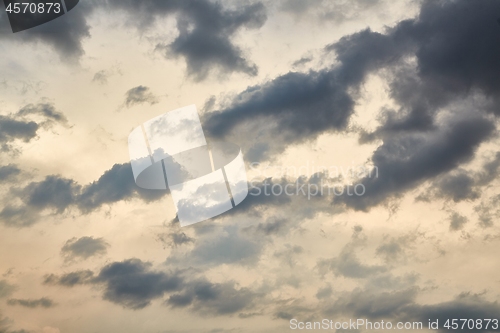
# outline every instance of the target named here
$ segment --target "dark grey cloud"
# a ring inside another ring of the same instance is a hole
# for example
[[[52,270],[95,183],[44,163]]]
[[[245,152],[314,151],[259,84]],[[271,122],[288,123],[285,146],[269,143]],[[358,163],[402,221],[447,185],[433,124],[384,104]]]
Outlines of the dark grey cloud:
[[[451,198],[453,201],[458,202],[464,200],[472,200],[476,199],[480,197],[479,191],[475,188],[475,184],[474,179],[467,170],[459,169],[438,179],[437,178],[435,185],[436,190],[435,197],[444,198]]]
[[[34,45],[38,44],[42,44],[50,46],[58,53],[61,61],[70,63],[78,61],[80,57],[85,54],[82,43],[85,39],[90,37],[90,27],[87,21],[87,17],[91,9],[88,2],[82,0],[79,5],[64,15],[58,18],[34,28],[13,34],[5,11],[0,12],[0,39],[5,41],[30,43]]]
[[[481,203],[475,206],[474,205],[474,210],[477,215],[478,219],[478,223],[480,227],[485,228],[489,228],[495,225],[495,222],[500,215],[500,210],[498,209],[500,200],[500,196],[495,194],[494,196],[481,201]]]
[[[138,187],[135,183],[130,163],[116,164],[108,170],[96,181],[83,187],[76,204],[84,212],[89,212],[98,208],[105,204],[111,204],[118,201],[125,200],[130,200],[134,198],[140,198],[147,202],[157,200],[167,194],[169,191],[161,191],[145,190]]]
[[[366,210],[373,206],[383,202],[397,194],[420,185],[425,181],[447,172],[472,159],[477,148],[482,142],[492,137],[495,127],[489,119],[481,116],[472,116],[462,119],[454,119],[449,123],[442,124],[439,129],[422,133],[403,133],[386,137],[383,143],[373,154],[372,161],[378,168],[379,177],[367,177],[358,182],[364,186],[366,192],[364,196],[345,196],[337,198],[339,202],[343,202],[348,206],[358,210]]]
[[[44,297],[43,298],[37,299],[8,299],[7,304],[11,306],[16,306],[16,305],[28,308],[51,308],[55,306],[55,305],[54,301],[48,298]]]
[[[343,247],[338,256],[330,259],[323,259],[318,262],[317,267],[321,274],[323,275],[329,271],[338,276],[342,276],[348,278],[363,279],[372,277],[387,271],[387,268],[381,265],[371,265],[363,263],[360,261],[356,254],[356,249],[358,248],[366,242],[366,238],[363,233],[363,230],[361,226],[354,226],[351,241],[349,242]]]
[[[382,257],[386,263],[390,264],[403,263],[407,262],[411,257],[410,251],[413,249],[418,238],[424,236],[424,234],[418,232],[418,230],[415,230],[403,235],[397,237],[393,237],[386,235],[382,243],[377,247],[376,252],[377,256]]]
[[[142,103],[147,103],[151,105],[158,103],[158,99],[151,91],[149,87],[143,86],[142,85],[129,89],[125,95],[126,97],[124,102],[127,107],[131,107],[135,105],[144,104]]]
[[[294,267],[296,263],[296,257],[298,256],[304,252],[304,248],[302,246],[296,245],[293,246],[289,244],[285,244],[285,249],[280,251],[275,251],[274,256],[275,257],[280,259],[291,267]]]
[[[310,57],[303,57],[296,61],[295,60],[292,64],[292,67],[299,67],[303,66],[308,63],[312,61],[312,58]]]
[[[391,95],[400,105],[401,109],[384,112],[385,122],[377,132],[386,133],[403,130],[423,130],[431,128],[434,124],[434,116],[437,111],[455,101],[479,94],[486,98],[486,104],[479,107],[484,110],[498,113],[498,95],[500,84],[498,78],[491,74],[500,68],[500,48],[496,42],[498,34],[495,16],[499,9],[498,1],[484,1],[480,7],[469,1],[446,2],[442,1],[424,1],[417,18],[403,21],[388,31],[387,36],[400,40],[411,51],[408,55],[415,56],[417,63],[416,69],[403,65],[392,68],[393,78],[389,83]],[[460,26],[457,22],[463,22]]]
[[[5,280],[0,280],[0,298],[4,298],[10,296],[16,289],[16,287],[10,284]]]
[[[439,327],[438,332],[445,332],[449,330],[443,327],[448,319],[457,318],[465,318],[475,320],[489,318],[497,318],[500,312],[500,307],[497,302],[491,302],[484,299],[480,296],[467,293],[463,293],[452,300],[435,304],[420,304],[415,301],[418,294],[418,289],[414,288],[409,289],[389,292],[386,291],[378,293],[370,290],[360,289],[353,291],[342,296],[324,311],[327,315],[343,314],[360,318],[365,318],[373,320],[383,319],[395,322],[402,321],[422,322],[425,326],[429,320],[434,321],[439,320]],[[490,325],[489,329],[474,329],[478,332],[499,332],[499,328],[494,328]],[[458,328],[457,332],[470,332],[469,329],[462,330]]]
[[[0,212],[0,219],[6,226],[21,227],[29,226],[39,221],[43,212],[47,210],[59,214],[63,213],[71,208],[77,208],[82,214],[87,214],[97,210],[104,205],[124,200],[139,198],[147,202],[156,200],[167,194],[169,191],[154,191],[141,189],[135,183],[130,163],[116,164],[110,169],[106,171],[98,180],[84,186],[77,183],[73,180],[54,175],[48,176],[43,181],[31,182],[23,187],[11,189],[11,199],[16,198],[21,200],[22,205],[14,204],[7,204]]]
[[[500,305],[496,302],[491,302],[486,300],[481,296],[467,292],[459,295],[453,300],[432,305],[419,305],[415,304],[404,310],[404,317],[416,320],[425,321],[429,320],[434,321],[439,320],[439,332],[448,332],[449,330],[443,326],[448,318],[465,318],[474,320],[489,318],[497,318],[500,314]],[[478,332],[500,332],[500,327],[493,327],[491,324],[487,330],[485,325],[480,329],[474,329]],[[462,330],[460,324],[460,329],[456,330],[458,332],[470,332],[471,330],[467,328]]]
[[[64,114],[56,109],[54,105],[46,103],[40,103],[38,104],[29,104],[23,107],[18,111],[17,115],[23,117],[31,115],[37,115],[41,116],[45,123],[54,123],[52,122],[63,124],[67,124],[68,120]]]
[[[203,279],[188,283],[188,284],[182,293],[173,294],[166,300],[165,304],[174,308],[182,308],[188,306],[192,306],[192,310],[203,315],[232,315],[246,309],[252,308],[254,301],[258,295],[254,292],[247,288],[242,288],[236,289],[235,284],[230,282],[215,284]]]
[[[346,197],[338,201],[356,209],[366,210],[427,181],[446,174],[473,158],[478,146],[494,136],[495,122],[487,114],[498,114],[500,79],[494,74],[500,71],[500,47],[498,43],[498,29],[496,13],[500,10],[500,2],[492,0],[485,1],[479,6],[472,2],[463,0],[451,2],[439,1],[423,1],[417,18],[403,21],[381,33],[374,32],[368,29],[343,38],[325,48],[326,53],[336,57],[337,62],[331,67],[304,73],[287,73],[266,83],[251,87],[229,100],[219,103],[218,110],[206,113],[204,117],[204,128],[212,137],[229,137],[243,146],[246,158],[252,161],[271,158],[285,150],[288,146],[314,139],[321,133],[347,130],[356,100],[359,96],[359,87],[370,73],[383,73],[389,87],[389,94],[398,106],[394,109],[383,108],[380,112],[380,127],[372,132],[361,130],[360,142],[381,139],[383,143],[370,158],[380,171],[380,177],[361,180],[367,191],[362,198]],[[475,189],[468,190],[466,176],[442,182],[443,196],[456,192],[455,200],[475,198]]]
[[[342,315],[353,318],[365,318],[372,321],[381,319],[395,323],[408,321],[413,322],[423,322],[424,329],[429,321],[439,320],[438,332],[444,332],[449,331],[443,327],[447,319],[460,318],[475,319],[497,318],[500,313],[500,305],[495,301],[488,301],[485,293],[480,295],[464,292],[452,299],[438,303],[432,302],[431,304],[417,300],[424,290],[415,284],[419,278],[414,273],[402,276],[394,276],[389,272],[367,278],[365,286],[356,288],[352,291],[345,291],[337,294],[334,299],[324,298],[319,305],[320,311],[327,316],[338,316]],[[474,330],[480,332],[499,332],[500,328],[491,328],[487,329],[483,328]],[[471,331],[458,329],[461,332]]]
[[[173,15],[177,21],[178,36],[170,43],[158,43],[155,48],[164,54],[166,58],[177,57],[185,58],[188,76],[197,81],[203,80],[211,73],[241,72],[250,75],[257,75],[257,67],[245,58],[242,49],[233,43],[232,38],[237,32],[243,29],[253,29],[261,27],[266,19],[266,12],[264,6],[260,3],[239,6],[235,9],[224,8],[220,3],[200,0],[186,2],[177,0],[166,2],[153,0],[140,2],[132,1],[109,0],[105,3],[111,8],[120,10],[128,14],[132,18],[129,22],[142,32],[153,25],[159,19]]]
[[[17,166],[13,164],[11,164],[4,166],[0,166],[0,181],[5,182],[10,180],[14,180],[21,172],[21,171]]]
[[[77,259],[87,259],[93,256],[97,256],[106,254],[109,244],[102,238],[85,237],[77,238],[76,237],[67,241],[60,251],[65,258],[65,260],[69,261]]]
[[[404,44],[389,36],[366,30],[355,35],[343,38],[337,43],[327,46],[326,50],[337,54],[338,65],[331,67],[306,73],[290,72],[263,84],[250,87],[237,95],[230,101],[223,104],[219,110],[204,114],[204,129],[213,137],[233,136],[245,149],[245,154],[252,162],[268,159],[284,150],[287,146],[315,139],[319,135],[326,132],[346,131],[350,117],[354,112],[355,100],[360,86],[370,72],[392,64],[404,54]]]
[[[224,10],[220,4],[208,2],[196,1],[183,6],[181,16],[178,20],[177,24],[180,35],[169,45],[158,45],[157,48],[163,49],[167,55],[181,56],[185,58],[188,69],[188,74],[198,80],[202,80],[215,68],[223,72],[236,71],[255,76],[258,71],[257,66],[251,63],[244,58],[242,50],[231,42],[231,37],[239,30],[243,28],[260,28],[266,20],[265,8],[261,3],[251,4],[232,11]]]
[[[310,19],[316,21],[332,21],[336,23],[341,23],[347,20],[352,20],[364,14],[365,15],[369,13],[372,16],[377,15],[376,9],[382,1],[378,0],[355,0],[347,2],[343,1],[313,0],[308,1],[294,0],[285,0],[279,2],[279,9],[283,12],[293,15],[297,19]]]
[[[152,300],[162,297],[166,292],[178,290],[182,287],[183,280],[178,274],[169,274],[151,269],[151,264],[143,262],[137,259],[130,259],[122,262],[116,262],[105,266],[95,278],[95,283],[103,283],[105,287],[103,298],[114,303],[120,304],[124,307],[134,309],[140,309],[149,305]]]
[[[172,248],[176,248],[185,245],[191,244],[195,242],[195,239],[191,237],[185,232],[181,229],[179,221],[177,216],[173,220],[165,224],[169,231],[167,232],[158,233],[156,236],[157,240],[164,244],[164,245]]]
[[[45,277],[45,284],[69,287],[88,284],[102,286],[103,299],[127,308],[137,310],[142,309],[150,305],[152,301],[169,296],[164,300],[164,304],[172,308],[182,308],[186,307],[197,313],[205,315],[230,315],[246,309],[251,309],[254,305],[254,300],[261,295],[246,288],[238,288],[234,282],[230,281],[222,283],[213,283],[202,277],[198,277],[194,271],[184,272],[168,272],[153,269],[152,264],[138,259],[130,259],[120,262],[114,262],[103,267],[97,275],[90,271],[81,271],[66,274],[62,276],[50,275]]]
[[[67,120],[63,113],[57,111],[52,104],[44,103],[37,104],[29,104],[21,108],[18,112],[7,115],[0,115],[0,147],[3,152],[13,150],[12,143],[18,140],[24,142],[28,142],[37,137],[39,128],[49,128],[55,124],[67,125]]]
[[[32,121],[17,120],[11,117],[7,116],[0,115],[0,141],[1,147],[3,151],[8,151],[12,149],[10,143],[15,140],[19,140],[27,142],[36,137],[39,126],[36,122]]]
[[[468,221],[467,217],[463,216],[456,212],[454,212],[450,215],[449,219],[450,223],[450,230],[454,231],[461,230]]]
[[[222,235],[220,234],[215,237],[207,237],[202,240],[198,240],[196,245],[191,254],[193,260],[200,265],[227,264],[237,263],[240,264],[248,264],[257,260],[262,250],[262,245],[258,242],[254,241],[251,237],[244,235],[236,228],[226,227]]]
[[[60,276],[53,274],[45,275],[43,283],[47,285],[58,285],[66,287],[75,287],[73,286],[88,284],[92,282],[94,275],[93,271],[87,270],[80,270],[82,271],[77,271],[64,274]]]
[[[344,293],[328,307],[323,312],[329,315],[342,314],[352,316],[355,318],[367,318],[371,319],[392,318],[396,316],[407,306],[413,305],[418,292],[418,288],[410,288],[402,290],[375,292],[370,290],[360,289],[355,290],[349,293]]]

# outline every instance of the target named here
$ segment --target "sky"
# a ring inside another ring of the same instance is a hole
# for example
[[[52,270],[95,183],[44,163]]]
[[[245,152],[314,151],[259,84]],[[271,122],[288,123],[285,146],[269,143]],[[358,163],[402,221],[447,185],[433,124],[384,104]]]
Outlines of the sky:
[[[0,333],[179,332],[290,332],[292,322],[368,320],[374,322],[422,322],[425,329],[405,331],[444,332],[446,319],[500,319],[500,280],[498,276],[500,155],[498,131],[500,108],[500,0],[400,0],[281,0],[273,1],[143,0],[81,0],[77,6],[56,20],[13,34],[3,7],[0,16]],[[231,142],[242,148],[250,193],[236,208],[209,220],[181,228],[169,190],[146,190],[135,185],[128,149],[128,136],[135,127],[163,113],[195,104],[207,139]],[[460,331],[498,332],[492,326]],[[336,332],[369,332],[363,326],[355,330],[331,329]],[[436,329],[427,329],[428,320],[440,322]],[[291,187],[291,195],[277,190]]]

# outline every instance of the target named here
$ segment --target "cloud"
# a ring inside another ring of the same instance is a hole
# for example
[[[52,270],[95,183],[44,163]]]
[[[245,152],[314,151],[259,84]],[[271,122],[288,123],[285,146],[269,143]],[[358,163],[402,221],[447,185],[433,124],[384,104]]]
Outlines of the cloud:
[[[235,263],[242,264],[248,264],[257,260],[262,250],[262,245],[255,241],[251,238],[241,234],[237,228],[231,227],[226,227],[223,233],[218,233],[212,237],[208,237],[198,241],[191,253],[193,263],[200,265],[229,264]]]
[[[87,259],[93,256],[103,255],[106,254],[109,244],[102,238],[85,237],[77,238],[76,237],[67,241],[61,250],[62,255],[64,256],[66,261],[70,261],[76,259]]]
[[[16,289],[16,287],[12,285],[11,285],[5,280],[0,280],[0,298],[4,298],[10,296]]]
[[[389,271],[383,274],[367,277],[364,287],[357,287],[353,290],[338,293],[335,299],[329,298],[324,298],[318,307],[323,314],[330,317],[343,315],[349,318],[364,318],[372,321],[382,319],[387,322],[422,322],[424,329],[429,321],[439,320],[438,332],[445,332],[449,330],[443,326],[448,319],[459,318],[465,318],[473,320],[488,318],[497,318],[500,313],[500,304],[486,300],[485,293],[480,295],[464,292],[450,300],[428,303],[418,300],[420,295],[426,291],[415,284],[418,279],[418,275],[412,274],[401,276],[393,276]],[[500,328],[491,327],[487,331],[484,327],[478,331],[499,332]],[[458,329],[461,332],[471,331]]]
[[[260,28],[266,20],[265,7],[260,3],[243,6],[236,10],[224,10],[220,4],[195,0],[188,5],[180,5],[181,14],[177,21],[179,35],[170,45],[160,44],[156,48],[163,50],[166,56],[172,55],[185,58],[188,70],[188,75],[199,81],[205,79],[209,73],[215,69],[224,72],[241,72],[253,76],[257,75],[257,66],[247,61],[243,56],[241,49],[231,42],[231,37],[239,30],[243,28]]]
[[[204,315],[231,315],[245,309],[252,308],[254,300],[258,295],[254,292],[247,288],[242,288],[236,289],[233,282],[215,284],[202,279],[187,284],[183,292],[171,295],[165,303],[167,305],[174,308],[183,308],[191,305],[193,311],[197,312]]]
[[[176,16],[178,35],[171,43],[165,42],[157,43],[156,50],[160,51],[166,58],[181,57],[186,61],[188,76],[197,81],[203,80],[213,73],[241,72],[253,76],[257,74],[257,67],[245,58],[241,49],[232,42],[234,35],[243,28],[252,29],[260,28],[266,20],[265,7],[260,3],[239,6],[235,9],[224,8],[220,3],[201,0],[187,2],[178,0],[166,3],[159,1],[136,2],[132,1],[109,0],[105,3],[112,8],[120,10],[134,18],[128,21],[140,31],[143,32],[153,25],[157,20],[172,15]]]
[[[333,21],[336,23],[341,23],[347,20],[352,20],[368,12],[372,15],[382,1],[378,0],[365,0],[343,1],[336,1],[314,0],[308,1],[290,0],[279,1],[279,9],[285,13],[293,15],[295,18],[300,19],[310,18],[315,21]]]
[[[165,225],[169,228],[169,232],[164,233],[160,233],[156,235],[157,240],[167,246],[172,248],[176,248],[185,245],[194,243],[195,239],[187,235],[185,232],[181,231],[180,223],[179,222],[177,217]]]
[[[498,2],[490,0],[478,7],[467,1],[446,2],[442,1],[423,1],[418,18],[402,21],[387,32],[386,36],[398,41],[399,48],[403,47],[407,57],[415,57],[415,66],[403,62],[389,69],[393,74],[389,84],[391,96],[400,105],[400,109],[385,112],[385,123],[375,132],[379,134],[413,130],[427,130],[433,127],[435,115],[440,109],[447,106],[455,108],[454,102],[480,96],[486,99],[482,102],[477,101],[475,107],[487,112],[498,113],[498,94],[500,87],[498,80],[491,74],[500,68],[500,47],[494,42],[497,37],[496,13],[500,7]],[[457,22],[463,22],[458,26]]]
[[[100,70],[95,73],[92,80],[92,83],[96,83],[102,85],[103,85],[107,84],[110,77],[114,76],[115,75],[123,75],[121,68],[119,65],[115,65],[110,68],[104,70]]]
[[[0,312],[0,333],[7,333],[9,332],[8,329],[11,323],[11,321],[9,318],[5,317],[4,318]]]
[[[312,61],[313,59],[310,57],[302,57],[302,58],[294,62],[293,61],[292,67],[299,67],[303,66],[308,63]]]
[[[312,71],[308,73],[288,73],[261,85],[250,87],[236,96],[231,102],[220,110],[214,111],[204,115],[203,120],[203,125],[208,136],[219,138],[225,137],[238,132],[238,142],[242,143],[247,158],[253,162],[264,160],[282,151],[289,145],[317,137],[321,133],[328,130],[339,131],[346,128],[350,116],[353,112],[354,102],[347,92],[347,88],[338,80],[334,71],[324,70],[318,72]]]
[[[497,178],[500,165],[500,154],[496,153],[494,158],[482,165],[480,171],[468,170],[459,168],[436,178],[432,185],[423,193],[418,196],[415,200],[422,201],[429,201],[437,198],[449,200],[450,199],[455,202],[459,202],[465,200],[473,201],[479,198],[481,193],[481,188],[489,184]]]
[[[468,221],[468,219],[464,216],[463,216],[456,212],[454,212],[450,215],[449,219],[450,223],[450,230],[453,231],[461,230]]]
[[[18,174],[19,175],[21,171],[17,166],[13,164],[11,164],[4,166],[0,166],[0,181],[5,181],[14,180]]]
[[[91,283],[94,276],[93,272],[89,270],[80,270],[82,271],[77,271],[65,274],[59,276],[52,274],[45,276],[43,283],[47,285],[59,285],[67,287],[72,287],[78,285],[88,284]]]
[[[389,292],[377,292],[367,289],[358,289],[350,293],[345,293],[323,311],[328,315],[337,315],[342,314],[359,318],[366,318],[372,320],[377,320],[382,319],[394,322],[400,321],[421,322],[425,328],[430,319],[431,323],[439,319],[439,327],[438,332],[447,332],[448,330],[443,326],[448,319],[459,318],[464,318],[473,320],[489,318],[496,318],[500,312],[500,307],[497,302],[491,302],[484,300],[481,296],[468,293],[462,293],[452,300],[433,304],[420,304],[415,301],[418,294],[418,288],[407,288],[409,289]],[[496,332],[500,331],[499,327],[495,328],[491,324],[487,331],[484,327],[478,331],[492,332]],[[458,329],[457,332],[464,332],[471,331],[467,329],[463,330]]]
[[[425,235],[415,230],[397,237],[393,237],[385,236],[383,242],[377,247],[376,252],[377,256],[382,257],[386,263],[392,264],[399,263],[406,263],[409,258],[408,258],[411,254],[410,250],[413,250],[418,237]]]
[[[0,142],[3,151],[8,151],[12,149],[9,143],[17,139],[22,141],[27,142],[36,137],[37,131],[39,129],[39,125],[33,121],[28,121],[18,120],[8,116],[4,116],[0,115]]]
[[[67,125],[67,119],[61,112],[57,111],[52,104],[42,103],[37,104],[29,104],[21,108],[17,113],[6,115],[0,115],[0,143],[1,151],[8,152],[13,150],[12,143],[17,140],[28,142],[37,137],[38,131],[41,128],[49,128],[55,124]]]
[[[188,3],[178,0],[170,1],[166,3],[159,1],[136,2],[132,1],[109,0],[107,1],[81,1],[76,7],[66,14],[54,20],[39,26],[16,34],[12,34],[6,13],[0,13],[0,27],[1,39],[15,42],[19,41],[47,45],[55,50],[63,62],[72,63],[78,62],[85,53],[83,42],[91,37],[89,19],[97,11],[114,12],[118,10],[127,13],[130,18],[126,21],[135,27],[142,33],[150,27],[157,21],[168,16],[173,16],[177,21],[178,35],[172,43],[165,42],[157,43],[156,49],[164,54],[166,58],[181,57],[185,59],[189,76],[198,81],[205,79],[212,72],[218,73],[240,72],[250,75],[257,75],[257,66],[245,59],[242,49],[233,43],[232,39],[237,32],[243,29],[255,29],[261,27],[266,20],[266,14],[265,7],[260,3],[240,6],[236,9],[226,9],[221,4],[203,0],[192,1]]]
[[[54,208],[58,213],[62,213],[66,208],[76,200],[76,195],[81,187],[72,180],[58,177],[59,176],[47,176],[42,182],[32,182],[22,189],[17,190],[13,190],[26,204],[26,205],[35,209],[42,210],[46,208]]]
[[[497,318],[500,314],[500,305],[496,302],[490,302],[484,299],[479,295],[472,294],[467,292],[459,295],[453,300],[432,305],[419,305],[415,304],[404,310],[405,317],[424,322],[429,320],[434,321],[439,320],[439,332],[448,332],[447,328],[443,327],[447,320],[451,318],[464,318],[471,319],[475,321],[479,319],[483,320],[486,318]],[[491,325],[488,329],[483,328],[479,331],[492,332],[499,332],[500,328]],[[456,332],[470,332],[470,329],[460,329]]]
[[[10,201],[17,197],[23,204],[7,204],[0,212],[0,221],[8,226],[19,227],[28,227],[39,221],[46,210],[61,214],[71,208],[76,208],[83,214],[88,214],[107,204],[111,204],[119,201],[139,198],[147,202],[157,200],[167,194],[169,191],[154,191],[141,189],[135,183],[130,163],[116,164],[110,169],[106,171],[98,180],[84,186],[77,183],[73,180],[53,175],[45,177],[43,181],[33,182],[19,188],[11,188]]]
[[[338,256],[330,259],[323,259],[318,262],[317,267],[322,275],[329,271],[338,276],[343,276],[349,278],[362,279],[371,277],[387,271],[386,267],[378,265],[370,265],[361,263],[355,252],[356,248],[364,244],[365,240],[365,236],[362,233],[362,226],[355,226],[353,229],[353,234],[350,242],[345,245]]]
[[[136,310],[142,309],[150,305],[152,301],[162,298],[167,294],[171,295],[163,302],[172,308],[187,307],[198,314],[229,315],[253,307],[253,302],[259,295],[247,288],[236,288],[235,282],[229,281],[222,283],[213,283],[204,278],[197,277],[192,274],[184,274],[180,272],[166,272],[159,270],[154,270],[151,263],[142,261],[138,259],[128,259],[123,261],[111,263],[103,267],[97,275],[89,271],[80,271],[66,274],[62,276],[50,275],[45,276],[45,284],[70,287],[87,284],[103,286],[103,299],[119,305],[125,308]]]
[[[343,38],[334,44],[328,45],[325,49],[326,53],[335,52],[338,63],[333,66],[305,73],[289,72],[260,85],[249,87],[221,106],[220,110],[204,114],[204,129],[213,137],[237,136],[239,142],[252,142],[250,146],[242,145],[246,149],[245,154],[253,162],[267,159],[284,151],[288,146],[316,139],[321,134],[328,132],[342,132],[347,130],[350,118],[353,114],[360,86],[370,73],[395,63],[403,56],[407,48],[405,43],[399,43],[395,38],[368,30]]]
[[[342,276],[350,278],[365,278],[386,271],[386,270],[383,266],[371,265],[361,263],[352,250],[348,250],[344,249],[339,256],[328,260],[323,260],[318,263],[318,266],[321,270],[326,268],[332,271],[336,275]]]
[[[165,292],[177,290],[181,287],[183,279],[175,274],[169,274],[151,270],[151,264],[143,262],[137,259],[130,259],[125,261],[112,263],[104,267],[96,277],[94,281],[105,285],[103,298],[114,303],[120,304],[124,307],[134,309],[140,309],[149,305],[153,299],[162,297]]]
[[[141,85],[128,90],[125,95],[126,97],[124,104],[129,108],[135,105],[144,104],[142,103],[147,103],[151,105],[158,103],[158,99],[150,90],[150,88]]]
[[[86,1],[82,1],[73,10],[60,17],[37,27],[13,34],[8,23],[6,12],[2,11],[0,14],[0,39],[7,41],[20,41],[35,44],[41,44],[48,45],[56,51],[63,62],[72,63],[77,62],[85,53],[83,46],[83,41],[90,36],[90,27],[87,21],[87,17],[90,11],[90,7]]]
[[[20,306],[28,308],[51,308],[55,306],[55,303],[50,299],[43,297],[44,298],[36,299],[9,299],[7,302],[8,305],[13,306],[19,305]]]
[[[390,291],[374,292],[370,290],[358,289],[348,293],[344,293],[328,307],[323,311],[329,315],[337,315],[342,314],[356,318],[367,318],[371,319],[388,318],[392,318],[398,315],[405,307],[413,304],[418,290],[417,288],[409,288],[404,290]]]
[[[29,104],[23,107],[18,111],[17,115],[23,117],[31,115],[39,115],[46,121],[43,123],[46,127],[46,123],[52,123],[67,124],[68,120],[64,114],[56,110],[55,106],[51,104],[45,103],[40,103],[38,104]]]
[[[447,172],[472,159],[477,148],[481,143],[491,137],[494,132],[495,127],[489,119],[479,116],[471,116],[461,119],[453,119],[441,125],[438,129],[424,133],[407,133],[389,136],[385,139],[382,145],[377,148],[372,157],[373,164],[377,166],[379,173],[378,177],[367,176],[358,183],[365,187],[365,196],[346,196],[338,197],[338,202],[343,202],[349,207],[359,210],[367,210],[371,207],[381,203],[394,195],[415,187],[421,184],[426,180]]]
[[[181,272],[166,272],[152,269],[152,264],[138,259],[129,259],[119,262],[114,262],[103,267],[98,274],[94,275],[91,271],[80,271],[58,276],[52,274],[45,277],[44,283],[50,285],[58,285],[69,287],[86,284],[99,285],[103,287],[103,299],[130,309],[137,310],[142,309],[150,305],[153,300],[163,298],[165,294],[171,294],[165,301],[165,305],[175,308],[180,307],[189,307],[192,311],[205,315],[229,315],[252,307],[254,299],[259,295],[247,288],[236,289],[235,283],[231,281],[220,283],[213,283],[204,278],[199,278],[194,276],[190,278]]]
[[[108,72],[104,70],[99,70],[101,71],[96,72],[93,77],[92,82],[96,82],[101,84],[105,84],[108,82],[108,78],[109,76]]]
[[[358,210],[366,210],[438,176],[444,175],[473,158],[477,146],[493,137],[495,126],[491,114],[498,114],[500,83],[495,73],[500,70],[500,47],[497,42],[498,28],[496,13],[500,8],[499,1],[489,0],[477,6],[468,1],[443,2],[424,1],[416,18],[403,21],[381,33],[366,30],[344,37],[325,48],[325,52],[335,56],[337,62],[333,66],[304,73],[290,72],[265,83],[248,88],[231,99],[221,102],[218,110],[204,114],[204,128],[212,137],[225,137],[242,143],[246,157],[253,161],[271,159],[289,146],[313,140],[321,133],[346,131],[357,99],[360,95],[359,88],[369,74],[380,74],[387,82],[390,96],[397,105],[396,109],[382,108],[380,112],[380,126],[373,132],[360,130],[360,141],[365,142],[380,139],[384,142],[373,154],[371,162],[379,168],[380,178],[364,179],[361,183],[367,188],[364,197],[345,197],[338,201]],[[461,188],[456,181],[468,181],[463,177],[442,185],[446,192]],[[473,198],[475,194],[463,192],[464,198]]]

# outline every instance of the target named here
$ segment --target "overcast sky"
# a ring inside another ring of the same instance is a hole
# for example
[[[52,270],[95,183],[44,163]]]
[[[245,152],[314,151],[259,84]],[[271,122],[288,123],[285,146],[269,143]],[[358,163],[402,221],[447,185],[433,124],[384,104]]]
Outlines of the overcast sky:
[[[206,0],[82,0],[73,10],[49,23],[13,34],[2,6],[0,26],[0,333],[177,332],[290,332],[289,321],[369,319],[375,321],[423,321],[459,318],[500,319],[500,285],[498,256],[500,241],[498,177],[500,166],[498,127],[500,112],[500,0],[417,1],[347,0],[210,1]],[[160,114],[191,104],[196,104],[206,137],[237,143],[242,149],[249,180],[254,190],[238,207],[211,220],[181,228],[169,191],[142,190],[134,183],[126,139],[133,128]],[[357,184],[363,195],[264,195],[265,186],[295,184],[316,185],[324,181],[344,190]],[[321,172],[323,166],[340,170],[374,170],[378,172],[352,175]]]

